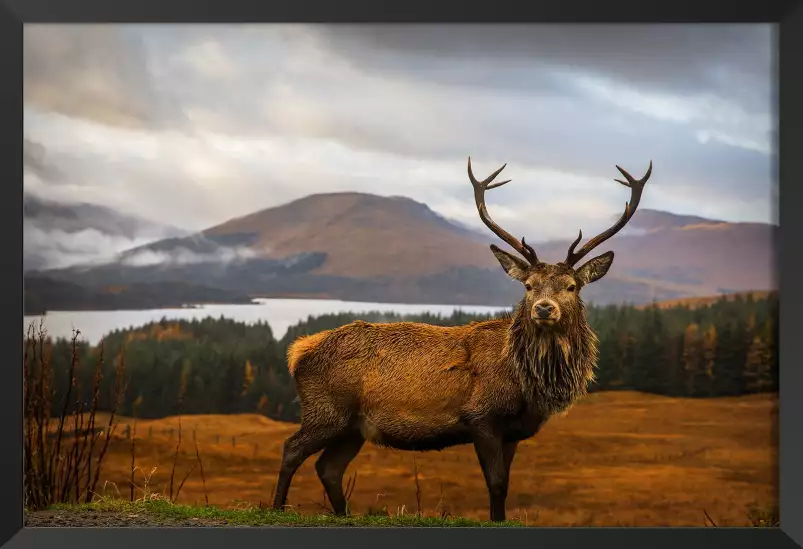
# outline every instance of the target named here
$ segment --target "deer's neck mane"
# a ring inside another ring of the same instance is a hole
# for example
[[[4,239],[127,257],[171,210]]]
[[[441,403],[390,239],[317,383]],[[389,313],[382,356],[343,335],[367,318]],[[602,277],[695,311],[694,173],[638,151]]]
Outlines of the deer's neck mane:
[[[566,410],[579,398],[586,394],[588,385],[593,380],[598,356],[598,338],[585,319],[585,306],[580,302],[581,311],[574,323],[557,330],[543,329],[532,322],[522,300],[512,313],[507,345],[507,359],[520,378],[524,397],[528,404],[549,416]]]

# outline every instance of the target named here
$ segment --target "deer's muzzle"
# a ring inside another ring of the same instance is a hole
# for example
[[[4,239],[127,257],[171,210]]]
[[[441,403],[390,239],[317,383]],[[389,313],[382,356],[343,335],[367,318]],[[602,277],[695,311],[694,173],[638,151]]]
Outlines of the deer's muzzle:
[[[551,324],[558,321],[560,317],[560,310],[556,302],[550,299],[540,299],[533,306],[531,314],[532,318],[539,324]]]

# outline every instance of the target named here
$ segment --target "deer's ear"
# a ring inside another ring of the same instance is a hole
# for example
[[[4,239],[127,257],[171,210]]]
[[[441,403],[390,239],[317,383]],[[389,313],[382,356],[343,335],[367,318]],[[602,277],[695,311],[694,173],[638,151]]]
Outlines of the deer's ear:
[[[608,271],[614,259],[614,251],[609,251],[588,261],[576,271],[576,276],[583,285],[589,284],[602,278]]]
[[[519,281],[525,281],[529,267],[529,264],[525,261],[509,253],[502,250],[494,245],[490,245],[491,250],[507,274],[512,278]]]

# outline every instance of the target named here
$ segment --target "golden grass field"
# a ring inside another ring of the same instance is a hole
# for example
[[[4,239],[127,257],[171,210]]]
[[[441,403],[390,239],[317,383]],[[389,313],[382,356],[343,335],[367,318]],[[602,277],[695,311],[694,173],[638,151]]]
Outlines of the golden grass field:
[[[705,526],[705,512],[720,526],[747,526],[749,506],[769,507],[777,503],[777,397],[770,395],[712,399],[678,399],[627,392],[589,394],[563,417],[553,418],[536,437],[521,444],[513,464],[507,507],[508,517],[535,526]],[[440,515],[444,510],[454,516],[487,519],[487,491],[471,445],[427,453],[398,452],[366,445],[347,471],[346,478],[357,476],[350,505],[354,513],[385,507],[391,513],[417,512],[414,464],[417,468],[422,511],[427,515]],[[174,481],[177,486],[196,461],[194,439],[198,442],[210,504],[224,506],[270,504],[284,440],[298,427],[251,414],[245,415],[182,416],[182,444]],[[137,422],[136,447],[135,498],[142,498],[145,490],[162,495],[167,492],[177,438],[178,417]],[[131,444],[124,432],[131,419],[122,417],[106,457],[98,489],[101,495],[129,498]],[[323,491],[314,471],[314,456],[295,475],[288,502],[302,513],[322,513]],[[202,505],[206,495],[197,465],[185,483],[177,502]]]

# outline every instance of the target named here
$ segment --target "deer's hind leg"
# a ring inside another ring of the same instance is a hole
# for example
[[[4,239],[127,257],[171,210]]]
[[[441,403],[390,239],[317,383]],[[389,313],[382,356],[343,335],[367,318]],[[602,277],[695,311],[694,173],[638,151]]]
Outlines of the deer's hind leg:
[[[358,454],[366,441],[360,432],[356,431],[339,438],[327,445],[316,463],[316,471],[330,501],[335,514],[344,516],[347,512],[347,501],[343,492],[342,480],[349,464]]]
[[[289,488],[294,474],[304,461],[313,455],[344,436],[348,431],[349,423],[348,414],[341,414],[327,415],[325,421],[319,416],[307,421],[303,420],[300,429],[288,438],[284,445],[282,461],[277,481],[273,507],[277,509],[283,509],[286,504]]]

